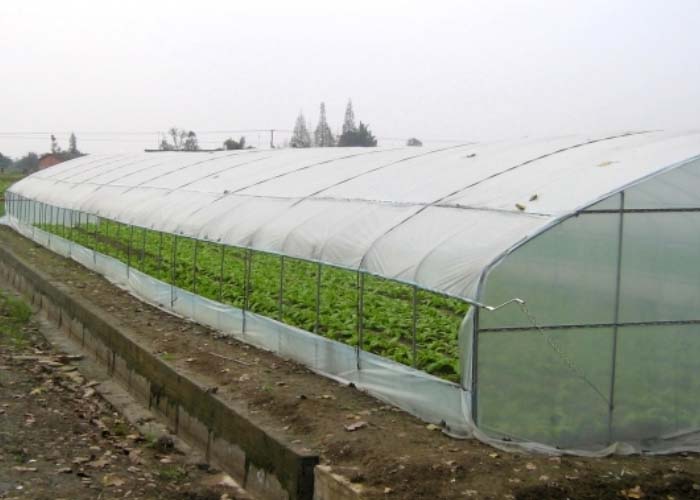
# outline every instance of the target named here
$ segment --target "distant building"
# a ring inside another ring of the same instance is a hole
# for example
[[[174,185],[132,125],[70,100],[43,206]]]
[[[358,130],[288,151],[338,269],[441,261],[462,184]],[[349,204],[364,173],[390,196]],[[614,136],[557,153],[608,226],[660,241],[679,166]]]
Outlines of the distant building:
[[[63,154],[59,153],[46,153],[39,158],[38,167],[39,171],[67,160],[69,158],[65,158]]]
[[[81,154],[76,154],[68,152],[59,152],[57,153],[46,153],[40,156],[38,164],[38,170],[42,170],[62,162],[70,160],[83,155]]]

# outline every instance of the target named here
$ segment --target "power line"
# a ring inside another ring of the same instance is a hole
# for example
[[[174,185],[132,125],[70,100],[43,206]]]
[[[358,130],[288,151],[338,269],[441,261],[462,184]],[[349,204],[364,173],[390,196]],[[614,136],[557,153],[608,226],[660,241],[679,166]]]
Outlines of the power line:
[[[71,131],[55,131],[51,132],[31,131],[23,131],[11,132],[1,131],[0,136],[18,136],[35,135],[39,136],[48,135],[62,135],[74,133],[84,135],[167,135],[167,131],[88,131],[75,130]],[[227,134],[250,133],[267,133],[271,130],[278,132],[292,133],[292,129],[272,128],[266,128],[264,129],[241,129],[219,130],[212,130],[196,131],[196,135],[215,134]]]

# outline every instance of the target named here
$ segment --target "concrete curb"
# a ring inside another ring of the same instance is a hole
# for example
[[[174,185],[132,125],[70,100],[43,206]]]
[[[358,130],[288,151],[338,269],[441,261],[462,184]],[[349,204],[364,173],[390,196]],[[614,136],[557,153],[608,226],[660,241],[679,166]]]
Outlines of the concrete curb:
[[[288,443],[272,429],[265,429],[240,405],[225,401],[149,352],[138,340],[138,333],[127,326],[120,325],[118,319],[73,293],[69,288],[35,268],[7,248],[0,246],[0,274],[19,291],[27,297],[69,336],[80,342],[84,350],[105,366],[109,375],[123,386],[138,400],[167,422],[174,431],[189,443],[206,450],[206,459],[227,472],[252,496],[267,499],[295,499],[330,498],[323,495],[314,495],[314,470],[319,461],[318,455],[301,450]]]

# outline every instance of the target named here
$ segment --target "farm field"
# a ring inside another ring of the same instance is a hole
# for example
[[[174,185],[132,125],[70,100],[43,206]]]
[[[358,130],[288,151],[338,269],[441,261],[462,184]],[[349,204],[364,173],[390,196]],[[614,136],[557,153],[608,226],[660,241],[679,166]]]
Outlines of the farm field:
[[[416,288],[412,286],[365,274],[361,277],[357,272],[287,257],[178,236],[102,219],[97,222],[83,215],[72,224],[37,224],[43,229],[117,259],[151,276],[207,298],[247,310],[352,346],[360,344],[364,350],[422,370],[450,381],[459,382],[458,329],[469,307],[466,302]],[[360,306],[359,293],[360,278],[364,290],[363,299]]]

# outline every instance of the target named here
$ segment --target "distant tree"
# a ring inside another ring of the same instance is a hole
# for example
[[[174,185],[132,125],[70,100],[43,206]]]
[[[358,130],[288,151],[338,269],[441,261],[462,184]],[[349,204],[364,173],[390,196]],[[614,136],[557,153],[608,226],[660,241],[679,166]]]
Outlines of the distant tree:
[[[195,151],[199,150],[198,140],[195,132],[177,128],[178,127],[171,127],[167,132],[167,136],[162,137],[159,147],[160,150],[169,151]],[[168,135],[172,142],[168,142]]]
[[[422,141],[414,137],[413,137],[409,139],[408,140],[406,144],[408,146],[419,147],[423,145]]]
[[[345,147],[372,147],[377,146],[377,140],[369,129],[369,126],[360,121],[359,127],[354,131],[349,131],[342,134],[338,142],[338,146]]]
[[[72,155],[76,155],[76,156],[81,154],[77,146],[77,140],[76,136],[73,132],[70,134],[69,143],[69,147],[68,152]]]
[[[164,137],[163,136],[159,145],[159,149],[165,151],[170,151],[174,150],[174,146],[168,142],[166,138]]]
[[[299,116],[297,118],[290,142],[290,146],[294,148],[307,148],[311,147],[312,143],[310,135],[306,123],[303,113],[300,112]]]
[[[1,153],[0,154],[0,173],[4,173],[6,169],[10,168],[13,164],[13,160],[9,157],[6,156]]]
[[[195,131],[189,131],[186,136],[185,140],[183,141],[182,146],[183,150],[188,151],[195,151],[199,150],[198,140]]]
[[[31,152],[26,155],[15,162],[15,167],[20,170],[24,173],[27,174],[38,170],[39,158],[36,153]]]
[[[314,133],[314,145],[317,147],[331,147],[335,146],[335,139],[331,130],[327,122],[325,105],[322,101],[320,105],[320,114],[319,121]]]
[[[168,132],[172,139],[173,150],[181,150],[182,146],[187,134],[185,130],[183,130],[173,127],[168,130]]]
[[[342,127],[342,131],[341,136],[347,133],[352,132],[356,132],[357,128],[355,124],[355,117],[351,99],[349,99],[346,108],[344,120]]]
[[[56,138],[52,133],[50,137],[51,141],[51,152],[54,154],[60,153],[61,149],[57,142]]]
[[[223,145],[226,150],[236,150],[245,149],[245,144],[246,142],[245,137],[241,137],[238,142],[232,139],[231,137],[224,141]]]

